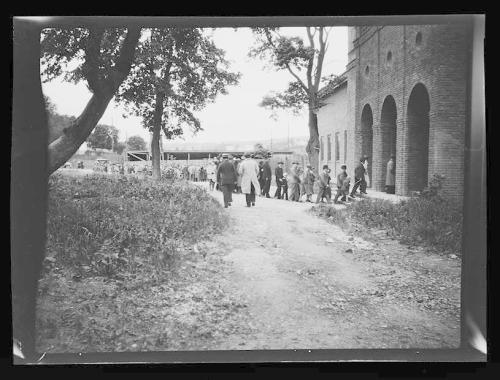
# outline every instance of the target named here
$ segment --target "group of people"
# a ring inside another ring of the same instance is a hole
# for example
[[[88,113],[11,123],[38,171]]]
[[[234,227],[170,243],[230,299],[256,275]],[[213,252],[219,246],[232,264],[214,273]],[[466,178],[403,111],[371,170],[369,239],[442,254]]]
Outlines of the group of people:
[[[215,184],[210,179],[210,186],[212,190],[216,183],[223,194],[224,207],[226,208],[232,205],[232,196],[233,192],[240,192],[245,194],[246,202],[247,207],[255,206],[256,194],[261,194],[261,188],[260,171],[259,165],[255,160],[251,153],[246,153],[241,160],[229,160],[229,154],[222,154],[222,160],[218,165],[214,163],[216,167]]]
[[[231,206],[233,193],[245,193],[247,207],[255,206],[256,194],[271,199],[270,190],[272,179],[272,171],[269,161],[269,156],[258,162],[258,157],[253,154],[247,153],[241,159],[234,159],[227,154],[223,154],[220,161],[211,161],[207,168],[207,177],[210,182],[210,190],[222,190],[225,208]],[[301,202],[305,195],[305,202],[313,202],[314,188],[316,182],[318,186],[318,192],[315,203],[325,202],[330,203],[332,198],[330,168],[325,164],[317,177],[311,165],[306,165],[305,169],[300,166],[299,162],[293,161],[289,173],[284,173],[284,163],[280,161],[275,169],[274,173],[276,184],[276,191],[273,198]],[[347,165],[342,165],[341,170],[336,177],[336,193],[332,203],[347,203],[353,200],[360,194],[367,194],[366,190],[369,181],[367,169],[369,157],[363,156],[354,170],[354,182],[347,173]],[[394,155],[393,154],[387,164],[386,183],[386,192],[394,194],[395,186],[395,168]]]

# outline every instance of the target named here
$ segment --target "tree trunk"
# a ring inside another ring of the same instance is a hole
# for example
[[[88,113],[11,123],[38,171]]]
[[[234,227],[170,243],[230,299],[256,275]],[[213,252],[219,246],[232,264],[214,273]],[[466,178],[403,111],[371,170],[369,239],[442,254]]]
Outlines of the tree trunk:
[[[306,151],[308,155],[309,162],[312,166],[316,173],[319,173],[319,137],[317,121],[317,115],[313,111],[312,106],[309,106],[309,111],[308,109],[309,115],[308,121],[309,133],[309,139],[308,143],[306,147]]]
[[[14,19],[13,80],[13,112],[11,178],[11,278],[13,337],[21,342],[23,355],[30,363],[36,360],[36,333],[35,326],[36,314],[35,310],[38,282],[45,252],[46,210],[47,180],[46,176],[47,154],[47,118],[40,78],[40,28],[35,22]],[[20,359],[15,357],[14,364]]]
[[[65,129],[63,135],[59,136],[56,140],[49,144],[48,151],[49,160],[48,165],[48,174],[50,175],[67,161],[78,149],[81,145],[88,137],[101,118],[119,86],[127,76],[130,70],[134,57],[136,48],[140,35],[140,28],[131,28],[128,32],[121,49],[119,58],[108,80],[103,83],[92,79],[93,86],[93,95],[82,113],[75,122]]]
[[[65,163],[78,149],[88,137],[101,118],[115,93],[109,93],[107,94],[94,94],[89,101],[86,107],[82,113],[73,124],[66,128],[61,136],[51,143],[48,148],[49,158],[48,166],[50,175],[52,173]]]
[[[165,95],[161,92],[156,94],[155,108],[153,120],[153,132],[151,144],[152,160],[152,171],[153,179],[158,180],[161,178],[160,157],[161,154],[159,145],[161,132],[161,127],[163,112]]]

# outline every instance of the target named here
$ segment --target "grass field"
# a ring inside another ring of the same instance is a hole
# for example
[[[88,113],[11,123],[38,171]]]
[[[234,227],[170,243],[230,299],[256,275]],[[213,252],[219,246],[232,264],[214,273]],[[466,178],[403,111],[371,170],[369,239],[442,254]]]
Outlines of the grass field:
[[[227,217],[220,205],[203,190],[184,181],[172,182],[167,181],[155,182],[148,178],[91,174],[86,176],[68,175],[58,173],[50,177],[48,203],[46,256],[43,275],[39,285],[38,310],[38,344],[41,351],[65,352],[94,350],[103,351],[116,349],[116,333],[130,328],[120,316],[120,308],[126,307],[137,318],[141,318],[140,307],[129,309],[132,298],[137,305],[148,303],[147,292],[152,286],[166,285],[176,272],[182,253],[198,242],[208,240],[227,227]]]

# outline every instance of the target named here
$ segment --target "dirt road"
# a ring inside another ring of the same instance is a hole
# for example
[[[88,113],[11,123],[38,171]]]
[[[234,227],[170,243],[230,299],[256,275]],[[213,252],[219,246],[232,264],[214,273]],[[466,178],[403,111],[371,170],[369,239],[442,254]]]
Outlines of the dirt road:
[[[164,351],[179,350],[319,349],[336,348],[453,348],[460,344],[460,260],[414,247],[408,247],[388,238],[384,232],[351,236],[338,227],[309,213],[311,203],[300,203],[257,197],[256,207],[247,208],[243,195],[234,195],[233,205],[226,210],[230,219],[230,227],[221,234],[214,230],[214,238],[201,244],[183,246],[165,273],[165,279],[161,281],[131,274],[125,279],[90,276],[76,282],[71,273],[55,268],[48,270],[39,286],[40,352]],[[215,190],[212,195],[222,203],[222,194]]]
[[[194,265],[198,270],[211,272],[198,278],[207,290],[215,288],[238,306],[214,322],[203,320],[203,329],[211,332],[209,337],[191,342],[181,348],[222,349],[307,349],[332,348],[446,348],[457,347],[459,343],[460,261],[430,253],[418,248],[409,248],[382,236],[368,241],[349,236],[338,227],[306,212],[312,205],[258,197],[256,207],[246,208],[243,195],[234,195],[233,205],[227,209],[232,221],[231,228],[203,249],[208,253],[203,263]],[[212,194],[221,202],[222,194],[216,191]]]

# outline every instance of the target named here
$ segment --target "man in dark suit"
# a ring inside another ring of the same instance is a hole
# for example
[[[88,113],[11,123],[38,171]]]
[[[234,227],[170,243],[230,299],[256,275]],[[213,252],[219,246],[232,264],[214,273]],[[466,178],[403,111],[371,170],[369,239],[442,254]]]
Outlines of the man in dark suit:
[[[232,199],[232,190],[237,180],[236,172],[233,163],[228,160],[228,154],[223,154],[222,157],[223,161],[219,166],[217,172],[217,181],[220,185],[223,193],[224,205],[225,209],[226,208],[231,205]]]
[[[282,189],[283,173],[283,162],[279,162],[278,165],[275,170],[275,178],[277,189],[275,193],[274,197],[280,199],[282,198],[282,192],[281,194]]]
[[[269,162],[269,157],[266,157],[263,163],[262,169],[263,185],[263,195],[267,196],[266,197],[266,198],[270,198],[269,192],[270,188],[272,175],[272,171]]]
[[[367,157],[362,157],[358,165],[355,169],[355,182],[351,192],[350,196],[354,198],[358,187],[360,188],[360,193],[365,194],[366,194],[366,187],[367,185],[365,179],[366,169],[364,164],[367,159]]]

